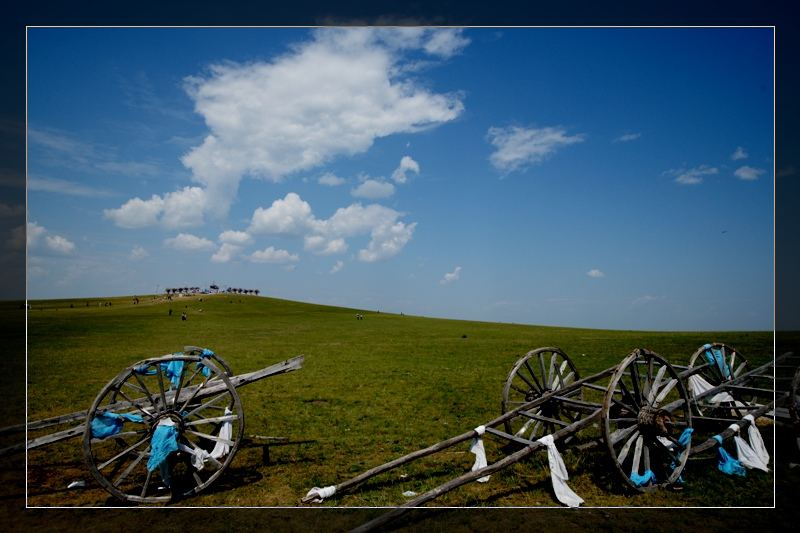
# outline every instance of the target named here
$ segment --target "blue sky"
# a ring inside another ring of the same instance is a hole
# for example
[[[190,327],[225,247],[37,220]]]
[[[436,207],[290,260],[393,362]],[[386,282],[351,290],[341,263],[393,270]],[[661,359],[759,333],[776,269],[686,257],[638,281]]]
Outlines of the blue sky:
[[[50,298],[152,293],[165,287],[219,285],[260,289],[263,295],[408,314],[522,323],[628,329],[772,329],[773,315],[773,36],[771,28],[609,29],[593,28],[237,29],[33,28],[28,33],[28,298]],[[7,246],[24,244],[20,232]]]

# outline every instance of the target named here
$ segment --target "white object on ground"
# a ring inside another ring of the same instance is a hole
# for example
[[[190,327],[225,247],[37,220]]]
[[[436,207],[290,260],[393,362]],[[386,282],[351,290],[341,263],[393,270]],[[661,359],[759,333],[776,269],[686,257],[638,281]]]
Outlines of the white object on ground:
[[[311,503],[321,503],[325,499],[335,494],[336,490],[335,486],[330,486],[322,488],[314,487],[307,493],[306,498],[308,498],[313,495],[315,497],[309,501]]]

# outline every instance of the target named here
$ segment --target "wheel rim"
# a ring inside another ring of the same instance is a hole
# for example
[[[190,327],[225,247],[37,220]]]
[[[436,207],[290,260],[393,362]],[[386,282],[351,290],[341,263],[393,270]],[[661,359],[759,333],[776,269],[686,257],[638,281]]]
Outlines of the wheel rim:
[[[695,368],[708,363],[712,364],[698,372],[698,376],[714,387],[733,380],[749,369],[749,363],[745,357],[732,348],[722,343],[710,343],[699,347],[690,358],[689,368]],[[710,398],[706,398],[698,402],[693,402],[697,414],[704,415],[704,408],[708,412]],[[726,391],[737,400],[749,406],[754,398],[745,398],[740,391]],[[734,402],[720,401],[716,405],[735,407]],[[719,361],[709,354],[712,349],[721,355]],[[745,415],[746,411],[741,412],[735,411],[732,415],[740,417]]]
[[[175,355],[144,360],[124,370],[101,391],[90,408],[83,440],[84,456],[90,471],[103,488],[119,499],[139,503],[157,503],[200,492],[217,479],[232,461],[243,435],[244,425],[243,411],[238,394],[223,370],[209,357]],[[159,467],[147,468],[157,427],[172,424],[179,450],[171,451]],[[122,423],[114,421],[123,416]]]
[[[691,416],[687,392],[675,369],[665,360],[649,350],[637,349],[622,361],[613,375],[605,394],[601,419],[603,434],[610,456],[618,472],[629,487],[639,491],[647,491],[659,486],[677,482],[689,456],[691,444],[679,445],[679,435],[687,428],[691,428]],[[653,479],[647,473],[652,471]]]
[[[546,347],[533,350],[518,360],[512,368],[506,380],[503,392],[502,412],[506,413],[518,408],[522,405],[536,399],[549,392],[563,388],[580,378],[577,370],[569,357],[559,348]],[[551,400],[530,410],[531,414],[541,418],[533,418],[521,414],[505,421],[506,433],[531,440],[536,440],[580,419],[582,414],[571,409],[558,400]],[[566,394],[567,397],[578,400],[582,399],[582,392],[579,388]],[[561,423],[540,419],[547,418]],[[564,441],[572,440],[571,436]]]

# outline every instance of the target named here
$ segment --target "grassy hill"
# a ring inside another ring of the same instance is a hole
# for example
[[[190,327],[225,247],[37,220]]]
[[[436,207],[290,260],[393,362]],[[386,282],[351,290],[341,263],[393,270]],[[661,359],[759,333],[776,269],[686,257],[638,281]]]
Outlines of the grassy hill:
[[[28,313],[28,419],[33,420],[87,408],[101,388],[120,371],[137,360],[181,350],[184,345],[207,346],[224,358],[238,375],[303,353],[307,357],[303,370],[273,377],[239,389],[245,412],[247,434],[288,437],[293,441],[314,441],[271,448],[269,464],[263,464],[260,448],[242,448],[229,469],[208,491],[181,504],[202,505],[293,506],[313,486],[331,485],[399,456],[465,431],[499,415],[503,383],[516,358],[539,346],[558,346],[568,353],[584,376],[615,365],[636,347],[648,348],[682,365],[699,345],[718,340],[734,347],[756,364],[772,357],[773,332],[652,332],[575,329],[435,319],[315,305],[251,296],[207,295],[165,301],[161,297],[141,296],[138,306],[129,298],[34,301]],[[750,471],[746,479],[729,479],[716,470],[713,458],[689,461],[686,490],[678,493],[663,491],[631,497],[617,486],[603,451],[564,454],[573,488],[590,505],[692,506],[699,505],[773,505],[772,475]],[[29,505],[79,505],[112,503],[105,492],[91,482],[82,460],[79,441],[73,440],[29,453]],[[542,454],[496,475],[490,483],[469,485],[433,502],[437,505],[549,506],[558,504],[551,493],[546,455]],[[467,445],[381,477],[351,494],[334,499],[331,504],[347,506],[397,505],[403,502],[403,490],[421,492],[469,469],[473,460]],[[87,479],[89,489],[69,492],[63,488],[74,479]]]

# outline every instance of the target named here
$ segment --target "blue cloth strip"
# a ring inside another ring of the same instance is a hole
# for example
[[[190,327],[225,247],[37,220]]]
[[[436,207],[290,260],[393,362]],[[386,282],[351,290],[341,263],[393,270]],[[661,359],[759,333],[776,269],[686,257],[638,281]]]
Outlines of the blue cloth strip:
[[[148,471],[153,471],[161,466],[166,460],[169,454],[178,450],[178,445],[177,441],[178,433],[177,428],[173,426],[163,425],[156,426],[156,428],[151,439],[151,454],[147,464]]]
[[[135,414],[119,414],[111,412],[97,414],[91,421],[91,433],[93,438],[102,439],[118,434],[121,430],[126,420],[139,423],[144,423],[144,419],[140,416]]]
[[[719,434],[713,437],[718,443],[717,449],[718,451],[718,469],[724,473],[730,475],[737,475],[742,477],[746,477],[746,472],[741,462],[735,459],[731,456],[728,453],[722,446],[722,438]]]
[[[640,475],[636,472],[633,472],[630,478],[636,487],[641,487],[650,483],[656,483],[656,478],[654,472],[648,469],[644,474]]]
[[[679,445],[685,448],[691,443],[692,434],[694,430],[693,428],[686,428],[679,437],[678,441]]]
[[[731,374],[730,370],[720,350],[714,348],[707,344],[703,346],[706,350],[705,353],[705,357],[708,363],[711,364],[716,365],[722,374],[724,378],[730,378]]]

